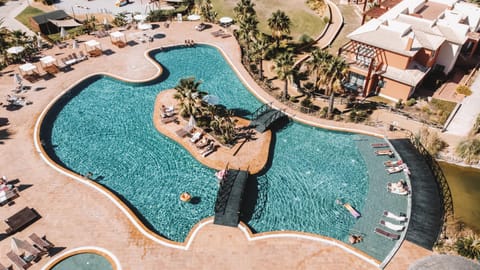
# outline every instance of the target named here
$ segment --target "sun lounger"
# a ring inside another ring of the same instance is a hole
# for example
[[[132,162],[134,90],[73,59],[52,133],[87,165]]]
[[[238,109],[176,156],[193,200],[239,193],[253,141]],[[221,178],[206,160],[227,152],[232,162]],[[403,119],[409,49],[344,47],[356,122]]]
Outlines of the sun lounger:
[[[34,245],[41,249],[46,251],[54,246],[54,245],[43,238],[39,237],[36,233],[31,233],[33,234],[29,235],[29,239],[34,243]]]
[[[385,161],[384,164],[384,166],[389,167],[393,167],[398,166],[404,163],[403,162],[402,160],[395,161],[389,160],[390,161]]]
[[[379,150],[375,151],[375,154],[379,156],[383,155],[387,155],[388,156],[393,157],[394,154],[392,150],[388,149],[389,150]]]
[[[174,132],[178,135],[178,136],[182,138],[186,137],[189,133],[188,131],[183,128],[180,129]]]
[[[393,213],[392,213],[388,211],[384,211],[383,216],[385,216],[385,217],[393,219],[397,221],[403,222],[407,221],[407,217],[405,216],[398,216]]]
[[[166,124],[177,121],[178,119],[178,117],[176,116],[172,116],[168,117],[162,118],[161,122],[164,124]]]
[[[202,149],[210,144],[211,141],[205,137],[203,137],[205,138],[195,144],[197,148],[198,149]]]
[[[204,157],[206,157],[215,151],[216,149],[214,142],[212,142],[207,146],[208,147],[204,149],[206,150],[201,151],[200,154]]]
[[[391,240],[398,240],[400,237],[400,235],[388,232],[380,228],[375,228],[375,233],[376,233],[382,236],[389,238]]]
[[[190,139],[190,142],[195,143],[199,140],[200,140],[201,136],[202,136],[202,132],[198,131],[197,132],[196,131]]]
[[[374,148],[380,148],[389,147],[389,144],[387,143],[374,143],[370,145]]]
[[[29,263],[28,263],[15,253],[12,251],[11,251],[7,253],[7,256],[9,260],[19,269],[26,269],[29,267]]]
[[[0,191],[0,205],[3,205],[7,203],[13,199],[19,196],[17,190],[14,188],[15,189],[5,190]]]
[[[388,221],[380,220],[380,224],[383,225],[392,230],[395,231],[399,232],[404,230],[405,226],[403,225],[394,224]]]
[[[401,165],[394,167],[390,167],[386,169],[386,170],[388,174],[392,174],[397,173],[402,171],[406,168],[406,164],[401,164]]]

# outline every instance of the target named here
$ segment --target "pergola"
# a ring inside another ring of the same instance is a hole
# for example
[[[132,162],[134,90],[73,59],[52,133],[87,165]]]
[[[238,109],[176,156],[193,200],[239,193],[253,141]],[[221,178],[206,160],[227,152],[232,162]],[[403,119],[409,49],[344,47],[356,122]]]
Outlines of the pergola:
[[[96,40],[90,40],[86,42],[85,43],[85,47],[87,52],[90,56],[95,57],[102,55],[102,51],[101,44]]]
[[[118,31],[114,32],[113,31],[110,35],[110,39],[112,44],[116,45],[117,47],[121,48],[125,47],[127,42],[125,34]]]

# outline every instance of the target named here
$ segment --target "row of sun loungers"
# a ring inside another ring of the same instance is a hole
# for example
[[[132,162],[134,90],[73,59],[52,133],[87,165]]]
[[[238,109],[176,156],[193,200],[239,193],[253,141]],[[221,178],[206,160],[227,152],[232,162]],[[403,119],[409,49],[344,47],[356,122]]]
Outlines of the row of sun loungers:
[[[28,237],[32,243],[25,240],[15,239],[17,238],[12,238],[12,246],[15,245],[16,253],[14,250],[10,250],[6,255],[8,259],[12,262],[16,269],[26,269],[35,261],[39,259],[43,255],[48,253],[49,249],[53,248],[55,246],[45,239],[40,237],[37,234],[33,233]],[[10,269],[0,264],[0,270]],[[21,254],[17,254],[17,252]]]
[[[61,58],[61,60],[65,66],[69,66],[78,62],[80,62],[84,60],[86,60],[89,58],[82,52],[84,51],[80,51],[78,57],[76,53],[73,53],[68,56],[64,58]]]
[[[396,232],[400,232],[404,230],[405,229],[405,225],[401,224],[396,224],[389,221],[384,220],[380,220],[379,224],[391,230]],[[392,232],[390,232],[382,228],[376,227],[374,231],[377,234],[387,238],[391,240],[398,240],[400,237],[400,235]],[[395,214],[388,211],[384,211],[383,216],[390,219],[394,220],[398,222],[405,222],[407,221],[407,217],[402,215],[399,216]]]

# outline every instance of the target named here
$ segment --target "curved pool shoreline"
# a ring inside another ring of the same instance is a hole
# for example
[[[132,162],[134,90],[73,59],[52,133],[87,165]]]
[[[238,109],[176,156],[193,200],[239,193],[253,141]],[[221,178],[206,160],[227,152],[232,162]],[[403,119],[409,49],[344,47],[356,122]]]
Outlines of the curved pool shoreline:
[[[72,86],[58,95],[46,108],[39,117],[35,126],[34,139],[37,150],[45,162],[58,171],[71,177],[98,190],[106,189],[102,185],[86,179],[79,175],[73,173],[60,167],[57,167],[56,164],[51,164],[52,161],[46,153],[39,143],[40,139],[39,134],[39,127],[45,116],[45,112],[49,110],[53,104],[70,90],[75,87],[86,79],[96,76],[110,76],[110,74],[102,73],[91,75],[78,81],[78,83]],[[161,241],[167,240],[168,246],[184,249],[188,249],[188,246],[191,241],[190,237],[195,235],[195,231],[198,224],[191,230],[184,243],[187,242],[187,245],[170,245],[179,242],[174,242],[160,237],[144,226],[138,218],[131,211],[126,205],[108,190],[104,190],[100,192],[103,193],[113,201],[129,218],[136,227],[140,222],[140,227],[144,228],[139,230],[148,236],[152,234],[156,236],[150,239],[157,241],[161,239]],[[229,57],[225,54],[221,48],[214,46],[217,50],[221,52],[223,57],[233,69],[249,91],[258,99],[264,101],[260,96],[255,94],[252,87],[250,87],[231,62]],[[150,60],[151,52],[159,49],[155,48],[145,52],[145,56],[152,62],[157,63],[157,67],[159,70],[156,76],[148,80],[134,81],[122,79],[120,80],[135,83],[144,83],[158,78],[162,75],[161,70],[161,65],[151,59]],[[296,120],[305,124],[323,128],[332,128],[332,127],[319,124],[303,118],[297,115],[290,114],[291,117]],[[365,131],[359,131],[355,129],[347,129],[334,127],[333,130],[345,132],[360,133],[362,134],[373,135],[377,137],[384,137],[382,135]],[[274,232],[273,234],[281,238],[283,234]],[[333,242],[339,241],[334,239],[333,238]],[[119,76],[111,76],[115,78]],[[344,245],[349,248],[351,246]],[[377,263],[376,259],[372,259]],[[366,260],[363,256],[362,259]]]

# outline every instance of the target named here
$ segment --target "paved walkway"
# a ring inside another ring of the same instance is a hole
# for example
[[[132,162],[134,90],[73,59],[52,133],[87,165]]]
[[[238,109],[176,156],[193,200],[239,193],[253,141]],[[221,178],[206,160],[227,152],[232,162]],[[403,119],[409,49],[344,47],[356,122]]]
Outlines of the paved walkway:
[[[480,76],[478,73],[475,80],[470,88],[472,91],[472,95],[465,97],[461,103],[461,107],[459,109],[451,122],[447,128],[446,134],[450,134],[465,137],[469,134],[473,125],[480,114]]]
[[[12,179],[18,179],[19,184],[25,187],[13,205],[0,208],[0,216],[7,217],[26,206],[34,207],[40,214],[42,218],[14,236],[23,240],[31,233],[44,234],[61,250],[89,246],[103,247],[113,253],[124,269],[228,269],[318,269],[322,267],[327,269],[376,269],[371,263],[362,259],[363,253],[354,254],[355,250],[335,240],[303,234],[292,234],[283,238],[271,233],[261,234],[253,239],[245,227],[232,228],[212,225],[210,220],[200,223],[192,232],[186,243],[173,243],[149,232],[129,210],[117,199],[91,182],[77,176],[68,176],[63,169],[47,165],[34,145],[35,124],[43,109],[54,99],[70,87],[93,73],[103,73],[133,81],[149,80],[160,75],[157,65],[145,57],[144,52],[150,48],[183,43],[186,36],[198,42],[204,42],[219,47],[226,55],[228,60],[248,87],[264,102],[272,102],[275,108],[285,107],[257,85],[240,64],[240,49],[233,38],[222,39],[214,38],[209,32],[218,30],[217,25],[208,31],[200,32],[194,30],[195,22],[173,23],[170,28],[156,30],[165,34],[164,38],[155,39],[153,43],[141,43],[121,49],[112,46],[108,37],[99,40],[104,50],[110,50],[114,53],[75,64],[72,71],[58,74],[52,78],[31,84],[32,89],[21,95],[33,103],[17,111],[1,110],[1,117],[7,117],[10,124],[2,128],[0,164],[0,172]],[[309,124],[343,130],[353,130],[364,133],[395,136],[382,128],[328,121],[294,111],[286,107],[286,113],[295,118]],[[405,269],[407,265],[431,252],[404,240],[388,269]],[[13,81],[10,75],[18,71],[18,66],[9,66],[0,77],[0,96],[12,95]],[[11,236],[0,235],[0,254],[6,254],[10,248]],[[54,48],[43,53],[60,58],[69,54],[74,50]],[[45,265],[51,258],[42,258],[39,262],[32,265],[30,269],[35,270]],[[139,33],[133,30],[126,33],[129,40]],[[83,36],[78,39],[84,43],[91,36]],[[2,264],[9,262],[3,257]]]
[[[25,9],[28,5],[28,1],[22,0],[17,1],[7,1],[4,6],[0,6],[0,18],[5,19],[2,25],[8,29],[13,30],[20,30],[27,33],[29,35],[35,35],[35,33],[14,18]]]

